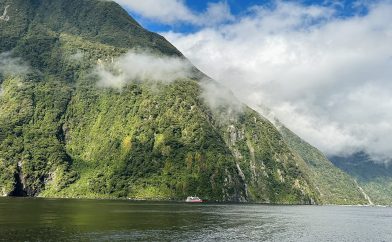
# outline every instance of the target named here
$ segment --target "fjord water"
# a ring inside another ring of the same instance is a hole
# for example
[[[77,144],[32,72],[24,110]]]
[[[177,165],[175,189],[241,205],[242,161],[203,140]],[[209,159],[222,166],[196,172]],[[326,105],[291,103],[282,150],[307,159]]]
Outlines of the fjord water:
[[[193,241],[229,240],[256,241],[392,241],[392,208],[372,207],[312,206],[274,206],[245,204],[190,204],[170,202],[142,202],[99,200],[90,200],[2,198],[0,202],[0,240],[5,241],[111,241],[150,240]]]

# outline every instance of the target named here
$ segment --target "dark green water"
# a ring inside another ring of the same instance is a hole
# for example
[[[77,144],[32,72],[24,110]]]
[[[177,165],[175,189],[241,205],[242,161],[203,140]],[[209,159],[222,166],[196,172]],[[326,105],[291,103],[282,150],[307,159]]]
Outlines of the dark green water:
[[[213,240],[226,241],[392,241],[392,208],[370,207],[308,206],[280,206],[219,204],[196,204],[153,202],[110,201],[102,200],[60,200],[42,199],[0,198],[0,240],[5,241],[126,241],[143,240],[154,241],[158,240],[171,241],[209,241]]]

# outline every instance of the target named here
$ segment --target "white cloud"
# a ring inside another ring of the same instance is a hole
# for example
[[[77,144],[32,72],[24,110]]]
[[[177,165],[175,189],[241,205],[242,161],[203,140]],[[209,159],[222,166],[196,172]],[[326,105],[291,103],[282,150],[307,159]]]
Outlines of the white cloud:
[[[220,112],[225,111],[220,114],[221,121],[228,121],[237,118],[239,113],[243,113],[243,105],[235,96],[231,90],[224,86],[223,86],[215,81],[208,78],[205,78],[200,81],[200,85],[202,89],[202,93],[201,96],[211,109]],[[220,108],[225,107],[224,110]]]
[[[240,17],[234,22],[217,28],[207,27],[193,34],[164,33],[162,34],[186,55],[201,70],[228,87],[244,102],[257,109],[262,105],[268,106],[284,124],[305,139],[328,154],[344,154],[360,150],[365,150],[378,158],[392,158],[392,113],[392,37],[392,1],[371,4],[367,15],[350,17],[345,19],[335,17],[333,7],[304,6],[290,2],[278,2],[275,8],[252,7],[250,15]]]
[[[120,90],[130,83],[139,82],[148,82],[152,84],[158,83],[169,84],[174,81],[181,80],[186,80],[200,78],[200,74],[188,60],[182,58],[176,57],[161,56],[147,51],[129,51],[129,52],[117,58],[107,62],[98,61],[97,67],[93,70],[92,75],[97,78],[97,86],[104,88],[114,88]],[[219,111],[221,107],[225,107],[226,112],[222,116],[225,120],[229,120],[237,118],[237,114],[242,111],[243,105],[238,101],[230,90],[209,78],[206,77],[199,80],[201,88],[201,97],[211,109]]]
[[[183,59],[176,57],[158,56],[155,54],[147,52],[141,52],[129,51],[129,52],[113,61],[113,63],[107,63],[105,64],[101,62],[97,67],[94,72],[98,77],[98,86],[103,87],[117,88],[120,89],[129,83],[133,82],[150,81],[157,81],[169,83],[176,80],[190,77],[192,73],[192,68],[191,64]]]
[[[4,95],[4,91],[2,87],[3,82],[5,77],[7,76],[24,75],[30,72],[30,67],[24,62],[19,58],[13,57],[11,52],[2,52],[4,53],[0,53],[0,98]]]
[[[187,23],[200,26],[208,26],[221,23],[232,20],[234,18],[231,14],[229,6],[226,2],[208,3],[207,9],[202,13],[195,12],[188,8],[183,0],[142,0],[144,1],[136,0],[113,0],[132,12],[135,12],[147,19],[158,21],[166,24]]]
[[[9,75],[27,74],[30,70],[29,66],[25,63],[19,58],[12,57],[12,56],[11,52],[2,52],[4,53],[0,53],[0,74]]]

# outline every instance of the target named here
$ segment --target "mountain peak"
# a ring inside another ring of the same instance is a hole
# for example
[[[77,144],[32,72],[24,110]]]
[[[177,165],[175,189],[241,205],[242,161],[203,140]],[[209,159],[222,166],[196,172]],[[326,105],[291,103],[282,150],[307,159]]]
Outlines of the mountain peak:
[[[0,0],[0,12],[4,11],[5,15],[0,22],[0,52],[8,51],[15,47],[20,40],[32,36],[44,38],[46,37],[41,30],[49,31],[55,34],[66,33],[84,38],[88,40],[102,43],[121,48],[144,48],[157,51],[164,54],[181,56],[180,52],[160,35],[148,31],[141,27],[123,8],[113,1],[87,0],[16,0],[12,1],[8,0]]]

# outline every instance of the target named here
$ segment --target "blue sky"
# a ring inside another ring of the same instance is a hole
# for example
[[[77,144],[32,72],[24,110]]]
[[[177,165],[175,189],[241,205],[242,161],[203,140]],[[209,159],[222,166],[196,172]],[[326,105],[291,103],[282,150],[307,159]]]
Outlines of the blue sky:
[[[305,5],[320,5],[327,6],[339,3],[343,4],[343,6],[336,6],[336,9],[339,10],[339,14],[343,16],[349,16],[354,14],[358,14],[358,9],[360,12],[364,10],[363,8],[360,9],[352,7],[361,1],[354,0],[336,1],[316,0],[303,0],[301,1],[292,1],[290,2],[301,3]],[[275,1],[271,0],[227,0],[227,2],[230,6],[233,14],[237,15],[242,14],[250,7],[256,5],[270,6],[273,5]],[[219,2],[219,0],[211,1],[187,0],[186,3],[190,8],[196,11],[203,11],[207,6],[207,2]]]
[[[367,4],[377,2],[375,1],[345,0],[311,0],[293,1],[287,0],[286,2],[290,2],[307,6],[321,6],[332,7],[336,10],[335,15],[340,18],[348,18],[354,16],[363,15],[368,13]],[[171,23],[163,23],[158,20],[145,17],[136,10],[128,9],[129,13],[146,28],[154,32],[164,32],[171,31],[187,33],[198,31],[203,26],[196,26],[193,24],[185,22]],[[228,5],[233,16],[236,17],[245,16],[249,13],[249,9],[254,6],[262,6],[268,8],[273,8],[277,5],[275,0],[227,0],[223,1]],[[197,0],[184,0],[183,2],[193,13],[203,13],[208,8],[208,4],[222,2],[221,0],[211,0],[207,1]]]

